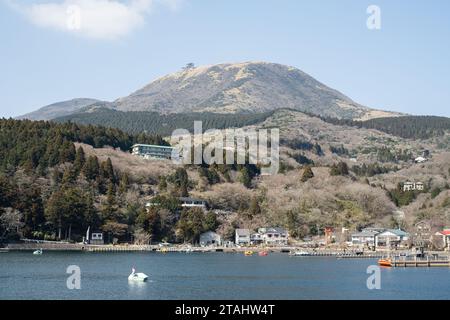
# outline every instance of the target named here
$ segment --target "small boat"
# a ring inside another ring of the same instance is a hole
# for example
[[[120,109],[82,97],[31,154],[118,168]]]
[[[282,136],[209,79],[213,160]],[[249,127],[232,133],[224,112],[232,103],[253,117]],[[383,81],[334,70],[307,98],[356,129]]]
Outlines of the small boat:
[[[39,249],[35,251],[34,250],[33,255],[42,255],[43,254],[43,250],[41,249]]]
[[[254,252],[252,251],[245,251],[244,254],[246,256],[252,256]]]
[[[295,252],[291,252],[290,255],[293,256],[311,256],[311,254],[309,252],[305,251],[293,251]]]
[[[265,251],[260,251],[259,254],[259,256],[268,256],[268,251],[264,250]]]
[[[389,258],[385,259],[380,259],[378,260],[378,264],[379,266],[388,267],[392,267],[392,260]]]
[[[135,281],[144,282],[148,280],[148,276],[146,274],[142,273],[137,273],[135,272],[135,268],[132,268],[132,273],[129,275],[128,280],[131,281]]]
[[[167,253],[168,251],[168,249],[164,247],[160,249],[159,252],[163,253]]]

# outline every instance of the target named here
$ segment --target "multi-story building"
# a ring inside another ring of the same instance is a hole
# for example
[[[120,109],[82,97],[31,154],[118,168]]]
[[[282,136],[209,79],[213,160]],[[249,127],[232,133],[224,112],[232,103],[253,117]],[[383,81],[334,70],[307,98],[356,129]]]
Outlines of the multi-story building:
[[[132,146],[132,154],[138,156],[140,156],[146,159],[172,159],[173,157],[172,153],[173,155],[174,148],[167,146],[152,145],[140,144],[136,144]]]

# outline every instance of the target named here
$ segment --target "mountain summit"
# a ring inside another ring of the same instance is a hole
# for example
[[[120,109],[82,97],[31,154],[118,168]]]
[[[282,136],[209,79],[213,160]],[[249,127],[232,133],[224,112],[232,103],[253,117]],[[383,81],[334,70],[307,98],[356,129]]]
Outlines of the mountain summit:
[[[178,72],[160,78],[128,96],[114,101],[116,108],[121,111],[155,111],[161,113],[200,112],[229,113],[251,113],[264,112],[284,108],[288,108],[320,115],[338,118],[361,119],[382,116],[392,116],[392,113],[373,110],[356,103],[341,93],[324,85],[299,69],[279,64],[262,62],[229,63],[208,66],[188,67]]]

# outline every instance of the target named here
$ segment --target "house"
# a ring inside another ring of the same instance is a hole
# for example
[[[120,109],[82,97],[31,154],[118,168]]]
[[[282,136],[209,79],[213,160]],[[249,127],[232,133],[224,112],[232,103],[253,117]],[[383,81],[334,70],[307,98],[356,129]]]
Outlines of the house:
[[[140,144],[136,144],[132,146],[131,153],[134,155],[142,157],[145,159],[172,159],[172,154],[175,149],[171,147],[167,146],[154,145]]]
[[[181,207],[186,208],[194,208],[196,207],[205,210],[207,209],[207,203],[205,200],[187,197],[180,197],[179,200],[181,204]]]
[[[360,232],[352,234],[351,237],[351,241],[353,245],[360,246],[366,246],[374,248],[375,247],[375,243],[376,235],[380,233],[380,231],[374,230],[374,227],[373,230],[369,229],[364,229]]]
[[[255,234],[251,234],[250,238],[251,244],[256,245],[262,244],[264,241],[262,235],[259,233],[253,233]]]
[[[375,237],[375,245],[377,248],[380,247],[396,247],[400,245],[409,239],[409,234],[399,229],[389,229],[377,234]]]
[[[203,246],[218,246],[222,245],[222,239],[220,235],[212,231],[207,231],[209,232],[202,233],[200,236],[200,245]]]
[[[248,245],[251,243],[251,239],[250,230],[248,229],[236,229],[235,234],[235,244],[238,245]]]
[[[90,235],[90,239],[88,239],[89,244],[96,245],[104,245],[103,233],[93,233]]]
[[[417,223],[416,223],[414,227],[413,237],[414,239],[414,245],[420,247],[427,247],[430,245],[432,238],[431,227],[431,223],[428,221],[421,221]]]
[[[287,245],[288,243],[288,233],[284,228],[276,227],[272,227],[270,228],[260,228],[259,227],[258,232],[261,236],[263,243],[267,245]]]
[[[445,248],[449,248],[450,246],[450,229],[444,229],[443,231],[439,231],[435,233],[434,238],[436,240],[438,240],[434,242],[438,244],[437,246],[443,249]]]

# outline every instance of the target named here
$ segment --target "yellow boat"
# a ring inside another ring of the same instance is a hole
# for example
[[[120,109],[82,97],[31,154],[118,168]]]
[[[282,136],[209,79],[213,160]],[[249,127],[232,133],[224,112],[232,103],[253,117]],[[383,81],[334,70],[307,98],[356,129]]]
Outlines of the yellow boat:
[[[253,251],[246,251],[244,252],[245,256],[252,256],[253,255]]]

